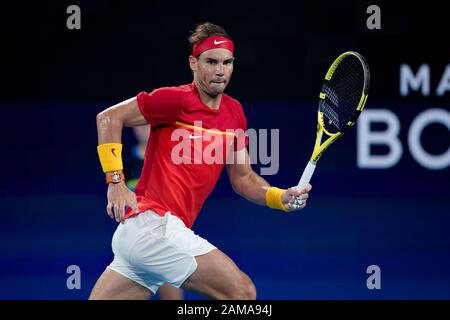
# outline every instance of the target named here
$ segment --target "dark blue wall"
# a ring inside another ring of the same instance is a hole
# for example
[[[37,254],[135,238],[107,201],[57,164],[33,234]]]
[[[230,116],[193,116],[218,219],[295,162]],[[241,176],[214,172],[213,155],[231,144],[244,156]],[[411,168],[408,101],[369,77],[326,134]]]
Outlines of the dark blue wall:
[[[406,156],[394,168],[385,170],[364,170],[356,168],[356,129],[326,152],[320,162],[312,182],[314,187],[307,210],[292,215],[253,205],[234,195],[224,173],[193,228],[232,257],[255,280],[260,298],[289,299],[335,298],[448,298],[450,286],[450,237],[448,233],[450,201],[448,195],[449,170],[428,171]],[[105,187],[96,152],[95,115],[105,105],[75,106],[17,105],[9,109],[10,115],[20,117],[24,112],[28,115],[26,125],[35,133],[31,137],[13,123],[6,124],[7,129],[21,139],[5,139],[8,153],[1,194],[4,215],[1,230],[2,258],[0,284],[2,298],[70,299],[86,298],[96,278],[112,258],[110,242],[116,223],[108,218],[105,211],[106,200]],[[278,175],[265,177],[271,183],[285,187],[296,183],[310,154],[314,129],[310,122],[314,118],[315,104],[244,103],[249,122],[256,128],[280,128],[280,169]],[[366,286],[366,268],[373,264],[380,266],[382,273],[382,291],[369,291]],[[82,289],[70,291],[66,288],[66,267],[73,264],[80,266],[82,273]],[[135,142],[128,128],[124,141]],[[285,120],[280,114],[299,115]]]

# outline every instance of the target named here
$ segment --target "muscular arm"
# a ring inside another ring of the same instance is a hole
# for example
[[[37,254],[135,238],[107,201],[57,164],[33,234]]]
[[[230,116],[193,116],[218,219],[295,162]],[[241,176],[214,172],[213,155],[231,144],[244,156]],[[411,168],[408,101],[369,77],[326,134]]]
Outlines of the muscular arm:
[[[113,106],[99,113],[96,118],[99,145],[109,143],[121,143],[121,139],[123,127],[128,127],[148,124],[146,120],[139,110],[136,98],[131,98]],[[126,206],[130,207],[133,211],[138,212],[138,208],[135,194],[127,188],[124,181],[117,184],[109,183],[107,194],[108,201],[107,208],[107,212],[110,217],[115,219],[124,223],[124,214]]]
[[[96,118],[98,137],[98,144],[113,143],[121,143],[122,128],[127,127],[138,126],[147,124],[147,121],[141,113],[139,109],[136,97],[133,97],[109,108],[99,113]]]
[[[247,149],[244,148],[234,154],[234,160],[233,164],[227,164],[227,170],[233,190],[238,194],[252,202],[261,205],[266,205],[266,193],[270,186],[268,182],[252,170]],[[309,183],[303,190],[299,190],[295,187],[287,189],[282,195],[281,201],[289,211],[294,211],[299,209],[303,209],[306,205],[306,201],[308,197],[308,193],[312,188]],[[297,208],[292,207],[297,197],[303,203]]]
[[[235,160],[233,164],[227,164],[227,172],[234,191],[251,202],[261,205],[266,205],[266,201],[265,199],[267,190],[270,186],[268,182],[252,170],[247,150],[245,148],[235,153]]]

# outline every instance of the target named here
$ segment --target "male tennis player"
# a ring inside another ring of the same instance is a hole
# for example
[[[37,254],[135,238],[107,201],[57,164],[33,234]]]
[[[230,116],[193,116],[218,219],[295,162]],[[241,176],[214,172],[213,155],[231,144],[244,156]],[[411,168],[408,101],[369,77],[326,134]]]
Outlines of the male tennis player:
[[[234,44],[223,28],[211,23],[199,24],[189,38],[193,53],[189,57],[189,64],[193,74],[193,82],[186,85],[156,89],[149,93],[141,92],[137,96],[109,108],[97,115],[98,141],[98,152],[108,186],[107,196],[108,200],[107,211],[110,217],[122,222],[117,228],[112,241],[114,259],[98,280],[89,299],[148,299],[165,283],[191,290],[215,299],[256,299],[256,289],[249,277],[241,271],[231,259],[206,240],[195,234],[191,228],[204,202],[214,187],[222,169],[226,166],[232,187],[237,193],[250,201],[285,211],[295,211],[305,207],[311,185],[302,190],[291,188],[285,190],[271,186],[252,170],[246,147],[248,143],[244,133],[247,125],[241,104],[224,93],[232,75],[234,56]],[[144,125],[151,124],[152,130],[146,152],[142,173],[134,193],[128,189],[124,181],[123,168],[121,157],[121,135],[123,127]]]

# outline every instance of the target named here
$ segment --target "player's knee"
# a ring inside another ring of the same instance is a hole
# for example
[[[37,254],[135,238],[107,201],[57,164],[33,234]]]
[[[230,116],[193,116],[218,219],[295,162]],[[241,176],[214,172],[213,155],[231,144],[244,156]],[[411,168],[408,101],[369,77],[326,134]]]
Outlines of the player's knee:
[[[249,281],[246,288],[246,300],[256,300],[257,295],[256,288],[252,281]]]

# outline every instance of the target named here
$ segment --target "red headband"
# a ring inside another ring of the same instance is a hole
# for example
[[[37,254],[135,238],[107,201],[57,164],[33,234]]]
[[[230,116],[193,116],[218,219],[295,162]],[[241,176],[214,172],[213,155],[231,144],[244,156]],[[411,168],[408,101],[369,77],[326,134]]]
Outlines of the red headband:
[[[223,48],[228,50],[232,53],[234,53],[234,43],[229,39],[225,37],[219,36],[213,36],[197,42],[193,44],[193,50],[192,54],[194,57],[198,57],[199,55],[205,51],[218,48]]]

